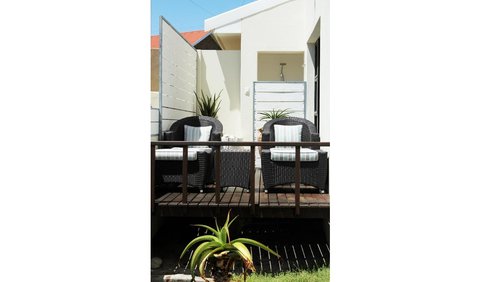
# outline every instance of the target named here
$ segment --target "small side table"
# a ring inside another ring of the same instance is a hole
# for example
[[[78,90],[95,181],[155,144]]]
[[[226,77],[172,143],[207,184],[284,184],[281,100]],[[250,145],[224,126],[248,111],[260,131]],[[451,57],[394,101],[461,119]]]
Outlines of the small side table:
[[[221,150],[221,169],[220,167],[221,174],[220,187],[238,187],[249,188],[250,150],[249,148],[232,146],[231,147],[223,148]]]

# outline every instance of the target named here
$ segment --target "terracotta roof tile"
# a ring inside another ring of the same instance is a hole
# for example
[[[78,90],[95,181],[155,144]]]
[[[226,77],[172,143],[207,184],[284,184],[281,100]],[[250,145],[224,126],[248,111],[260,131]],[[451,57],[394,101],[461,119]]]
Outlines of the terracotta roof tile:
[[[197,31],[186,32],[182,32],[181,35],[192,45],[207,34],[209,32],[201,30],[197,30]],[[152,35],[151,38],[151,49],[158,49],[159,47],[159,35]]]
[[[208,32],[202,30],[198,30],[198,31],[185,32],[181,33],[184,38],[192,45],[197,41],[207,34]]]

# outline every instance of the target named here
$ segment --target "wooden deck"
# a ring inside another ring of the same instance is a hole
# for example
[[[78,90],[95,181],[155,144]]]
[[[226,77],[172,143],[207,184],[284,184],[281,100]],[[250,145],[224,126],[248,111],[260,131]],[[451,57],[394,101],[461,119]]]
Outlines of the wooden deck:
[[[295,215],[295,198],[294,185],[285,185],[271,190],[267,193],[263,192],[263,187],[261,174],[261,170],[257,170],[255,174],[255,198],[253,207],[250,202],[250,193],[248,189],[237,187],[232,187],[224,188],[220,194],[220,201],[217,203],[215,199],[215,191],[214,187],[207,187],[204,192],[196,191],[189,191],[186,202],[182,202],[182,195],[181,188],[175,191],[163,192],[155,201],[156,207],[156,212],[163,216],[199,216],[197,217],[223,215],[230,209],[234,210],[238,214],[243,214],[252,217],[284,217],[329,218],[329,213],[330,201],[329,194],[325,194],[319,193],[317,189],[307,186],[301,186],[300,201],[300,213]],[[157,194],[163,189],[159,188]]]

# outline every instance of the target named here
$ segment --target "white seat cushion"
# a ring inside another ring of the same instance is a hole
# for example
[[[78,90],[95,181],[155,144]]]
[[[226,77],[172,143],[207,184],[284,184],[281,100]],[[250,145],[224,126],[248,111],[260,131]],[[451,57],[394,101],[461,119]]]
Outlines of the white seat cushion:
[[[277,148],[272,148],[270,149],[271,153],[271,160],[274,161],[295,161],[295,149],[287,148],[281,148],[275,147]],[[314,150],[307,148],[301,148],[300,153],[300,161],[305,162],[309,162],[318,161],[318,152]]]
[[[275,141],[280,142],[300,142],[301,140],[301,135],[302,125],[280,125],[274,124],[274,127]],[[285,148],[294,149],[294,147],[282,146],[277,146],[277,148]]]
[[[181,147],[172,147],[174,148],[164,149],[156,149],[155,155],[157,160],[179,161],[183,161],[183,148]],[[203,151],[208,153],[212,153],[212,149],[207,147],[208,148],[188,148],[188,161],[196,161],[197,159],[197,152],[199,152]]]
[[[195,127],[187,125],[184,125],[184,140],[187,141],[209,141],[210,137],[212,126]],[[197,148],[204,148],[208,146],[192,146],[190,147]]]

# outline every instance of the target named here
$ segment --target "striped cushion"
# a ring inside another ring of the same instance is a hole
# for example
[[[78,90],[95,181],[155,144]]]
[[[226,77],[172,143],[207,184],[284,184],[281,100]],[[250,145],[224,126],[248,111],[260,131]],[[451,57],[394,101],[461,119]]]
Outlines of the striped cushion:
[[[180,161],[184,160],[183,159],[183,148],[181,147],[173,147],[175,148],[165,149],[157,149],[155,153],[156,157],[156,160]],[[189,147],[187,157],[188,155],[188,161],[193,161],[197,160],[197,152],[201,151],[205,151],[205,152],[209,153],[213,152],[211,148],[190,148]]]
[[[271,160],[274,161],[295,161],[295,149],[291,149],[290,147],[286,148],[280,148],[276,147],[270,149],[271,153]],[[305,148],[301,148],[300,151],[300,161],[305,162],[309,162],[318,161],[318,152],[311,149]]]
[[[210,137],[210,133],[213,126],[196,127],[185,125],[184,126],[184,140],[187,141],[209,141]],[[208,146],[190,146],[193,147],[204,148]]]
[[[275,141],[280,142],[300,142],[301,140],[301,135],[302,125],[279,125],[275,124],[274,127],[275,137]],[[275,148],[283,148],[294,149],[294,147],[282,146],[278,146]]]

